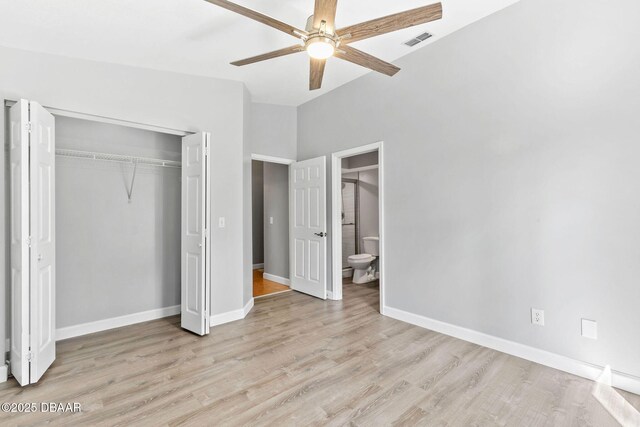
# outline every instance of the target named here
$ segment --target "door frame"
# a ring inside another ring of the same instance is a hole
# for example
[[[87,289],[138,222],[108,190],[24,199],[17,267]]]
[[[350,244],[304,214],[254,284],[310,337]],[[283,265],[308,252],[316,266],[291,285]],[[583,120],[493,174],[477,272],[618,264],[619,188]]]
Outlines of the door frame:
[[[111,124],[156,132],[183,137],[199,132],[197,131],[188,131],[137,122],[86,113],[62,109],[57,108],[45,105],[42,105],[47,111],[55,116],[60,116],[81,119],[96,122]],[[4,108],[13,106],[17,101],[13,99],[5,98],[3,104]]]
[[[279,157],[266,155],[252,153],[250,157],[251,157],[251,161],[259,161],[268,163],[272,163],[285,165],[289,166],[297,161],[293,159]],[[253,257],[253,236],[254,231],[252,225],[251,230],[250,247],[251,245],[250,251]],[[250,270],[249,273],[252,278],[252,291],[253,289],[253,258],[252,259],[249,265]],[[289,280],[291,280],[292,274],[292,267],[290,263],[289,276]],[[252,187],[250,192],[251,196],[251,202],[253,199],[253,191]],[[288,186],[290,183],[291,177],[289,170],[288,181]],[[251,183],[253,178],[250,166]],[[253,202],[251,205],[251,210],[253,213]],[[290,287],[290,284],[280,283]],[[253,291],[252,292],[252,300],[253,298]]]
[[[341,189],[342,167],[342,158],[378,151],[378,186],[379,234],[379,257],[378,261],[380,290],[380,313],[384,315],[385,299],[385,267],[386,259],[385,255],[384,222],[384,158],[383,141],[373,143],[332,153],[331,158],[331,266],[332,290],[329,294],[329,298],[333,300],[341,300],[343,296],[342,275],[342,236],[340,199]]]
[[[291,159],[272,156],[257,154],[251,154],[251,160],[273,163],[279,164],[290,165],[296,162],[296,160]]]

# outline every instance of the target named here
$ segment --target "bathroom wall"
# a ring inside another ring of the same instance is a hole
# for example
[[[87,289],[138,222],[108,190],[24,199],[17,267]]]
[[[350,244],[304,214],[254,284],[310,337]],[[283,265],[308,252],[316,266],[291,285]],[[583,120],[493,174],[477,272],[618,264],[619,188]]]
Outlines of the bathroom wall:
[[[263,162],[259,161],[253,160],[251,169],[252,183],[252,235],[252,251],[253,255],[252,259],[254,265],[264,263],[264,230],[263,226],[264,222],[264,181]]]
[[[361,154],[343,159],[343,169],[354,169],[359,168],[376,165],[378,164],[378,151]]]
[[[370,236],[379,236],[378,176],[378,169],[372,169],[364,171],[347,173],[343,173],[343,178],[357,179],[359,188],[359,234],[360,238]],[[359,241],[360,250],[362,253],[362,241]],[[343,232],[343,241],[346,235]]]
[[[360,254],[364,251],[362,244],[362,238],[370,236],[379,236],[379,217],[378,194],[378,173],[377,169],[371,169],[355,172],[348,172],[353,169],[375,167],[378,163],[378,152],[374,151],[345,158],[342,159],[343,178],[348,178],[358,180],[359,199],[358,201],[357,232],[356,227],[348,226],[343,226],[343,266],[347,266],[346,260],[349,254],[353,253],[353,242],[355,239],[354,234],[358,233],[358,240],[357,244]],[[347,209],[353,206],[353,200],[349,199],[353,194],[350,188],[346,188],[347,192],[343,192],[343,198],[346,197],[345,202]]]
[[[357,253],[358,246],[356,240],[356,229],[357,225],[356,220],[356,205],[355,196],[357,183],[347,182],[343,182],[343,186],[341,196],[343,206],[342,211],[343,216],[342,223],[342,264],[343,268],[348,268],[348,258],[349,256]]]
[[[374,236],[379,236],[379,211],[378,188],[378,169],[369,170],[358,172],[359,178],[360,223],[359,226],[361,237]]]

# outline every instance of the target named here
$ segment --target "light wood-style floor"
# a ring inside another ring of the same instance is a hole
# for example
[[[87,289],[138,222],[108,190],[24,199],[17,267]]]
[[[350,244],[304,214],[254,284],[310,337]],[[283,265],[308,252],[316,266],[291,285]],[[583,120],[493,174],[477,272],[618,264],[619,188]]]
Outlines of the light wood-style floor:
[[[291,289],[289,287],[263,278],[264,270],[262,269],[253,269],[253,297],[259,297],[275,293],[288,291]]]
[[[33,424],[135,426],[303,425],[556,426],[615,426],[617,422],[592,395],[593,382],[379,315],[377,289],[371,285],[344,285],[344,301],[322,301],[293,291],[258,299],[246,319],[213,328],[210,337],[197,337],[180,329],[177,316],[59,342],[57,360],[37,385],[20,388],[13,379],[0,385],[0,402],[81,402],[82,414],[0,414],[0,425]],[[624,398],[640,409],[640,396],[614,392],[614,397]]]

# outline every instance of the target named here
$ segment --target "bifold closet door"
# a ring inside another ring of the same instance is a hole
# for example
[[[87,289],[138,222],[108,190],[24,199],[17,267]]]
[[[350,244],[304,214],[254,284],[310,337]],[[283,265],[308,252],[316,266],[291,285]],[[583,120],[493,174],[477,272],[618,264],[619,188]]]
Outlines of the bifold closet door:
[[[37,103],[21,100],[10,109],[11,217],[11,283],[12,287],[11,306],[11,372],[21,385],[37,382],[55,359],[55,121],[53,116]]]
[[[181,326],[185,329],[200,335],[209,334],[209,274],[210,252],[209,225],[210,221],[208,196],[210,175],[208,149],[210,137],[208,133],[197,133],[183,138],[182,149],[182,204],[181,297]]]
[[[10,108],[10,206],[11,211],[10,215],[11,229],[10,233],[11,245],[11,323],[10,364],[12,374],[21,385],[30,384],[28,359],[29,345],[29,277],[30,273],[29,246],[29,110],[28,100],[20,100]]]
[[[30,165],[31,219],[31,284],[30,307],[31,335],[30,339],[31,357],[30,382],[36,383],[55,359],[55,217],[55,118],[37,102],[30,102],[30,113],[31,131],[30,135],[31,157]]]
[[[326,264],[326,158],[321,157],[295,163],[290,166],[289,179],[290,183],[289,194],[290,216],[290,273],[292,289],[301,292],[323,299],[327,298]]]

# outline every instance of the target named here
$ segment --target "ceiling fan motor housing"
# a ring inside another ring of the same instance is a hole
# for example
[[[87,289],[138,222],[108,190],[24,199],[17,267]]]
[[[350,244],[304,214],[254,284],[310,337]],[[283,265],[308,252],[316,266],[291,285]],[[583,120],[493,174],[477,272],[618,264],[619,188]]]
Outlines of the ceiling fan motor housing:
[[[314,15],[311,15],[307,20],[306,24],[305,29],[308,33],[313,33],[314,31],[313,25],[314,19]]]

